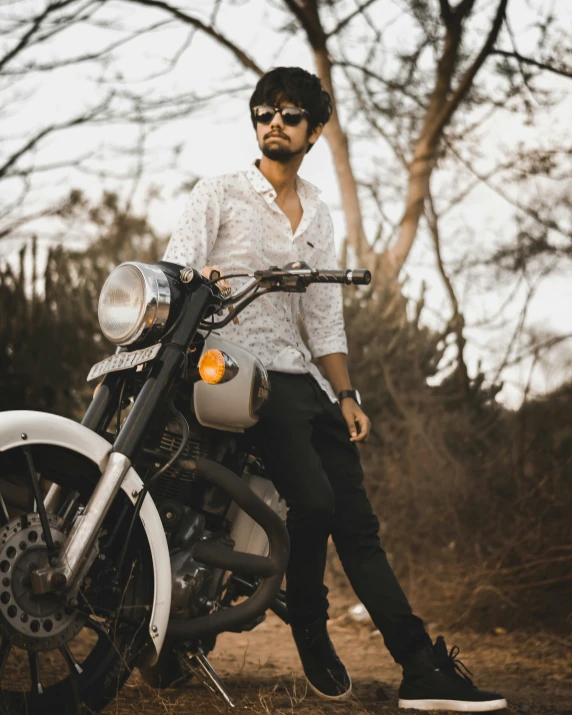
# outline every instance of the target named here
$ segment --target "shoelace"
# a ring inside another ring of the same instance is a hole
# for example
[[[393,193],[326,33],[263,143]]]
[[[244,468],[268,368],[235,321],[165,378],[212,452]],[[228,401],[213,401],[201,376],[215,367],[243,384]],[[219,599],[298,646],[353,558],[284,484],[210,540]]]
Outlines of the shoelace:
[[[473,675],[466,665],[460,660],[457,657],[460,651],[458,646],[454,645],[450,650],[447,656],[447,661],[446,670],[450,670],[450,672],[454,673],[461,677],[471,685],[475,685],[469,676]]]

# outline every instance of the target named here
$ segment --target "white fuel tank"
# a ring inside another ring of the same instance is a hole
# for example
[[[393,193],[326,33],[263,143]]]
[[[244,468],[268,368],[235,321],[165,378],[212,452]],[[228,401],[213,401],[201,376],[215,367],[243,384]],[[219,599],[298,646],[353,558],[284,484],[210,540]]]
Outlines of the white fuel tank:
[[[261,361],[244,348],[233,343],[215,334],[210,334],[206,340],[202,351],[216,349],[226,353],[238,364],[238,372],[231,380],[217,384],[208,384],[201,380],[195,383],[193,397],[195,415],[201,425],[224,431],[242,432],[258,422],[258,411],[268,398],[270,387],[268,375]]]

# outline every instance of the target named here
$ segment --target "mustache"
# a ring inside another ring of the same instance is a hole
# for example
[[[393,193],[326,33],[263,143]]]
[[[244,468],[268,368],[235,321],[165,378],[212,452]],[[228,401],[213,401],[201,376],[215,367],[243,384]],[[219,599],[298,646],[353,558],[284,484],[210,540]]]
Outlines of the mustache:
[[[279,132],[272,132],[267,134],[262,138],[266,140],[273,137],[279,137],[284,139],[289,140],[288,136]]]

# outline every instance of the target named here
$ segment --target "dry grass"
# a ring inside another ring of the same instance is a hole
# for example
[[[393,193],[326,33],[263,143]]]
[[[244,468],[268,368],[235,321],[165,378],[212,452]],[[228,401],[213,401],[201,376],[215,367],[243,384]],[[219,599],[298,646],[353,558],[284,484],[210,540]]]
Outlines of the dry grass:
[[[398,715],[397,699],[400,671],[387,654],[380,636],[373,633],[371,626],[352,623],[344,614],[347,602],[338,601],[332,610],[337,616],[331,620],[330,632],[340,654],[353,676],[355,699],[345,703],[324,703],[307,691],[292,641],[287,628],[273,615],[253,632],[245,634],[224,634],[219,640],[211,661],[225,681],[236,701],[234,711],[198,683],[159,692],[150,690],[135,673],[115,702],[106,709],[106,715],[150,714],[181,715],[206,715],[244,711],[261,715],[328,715],[332,713],[382,715]],[[532,715],[572,715],[572,649],[549,634],[532,634],[479,635],[466,631],[448,634],[448,642],[460,644],[465,662],[475,674],[477,683],[492,689],[498,689],[510,700],[510,713],[528,713]],[[431,626],[432,636],[437,634],[436,626]]]

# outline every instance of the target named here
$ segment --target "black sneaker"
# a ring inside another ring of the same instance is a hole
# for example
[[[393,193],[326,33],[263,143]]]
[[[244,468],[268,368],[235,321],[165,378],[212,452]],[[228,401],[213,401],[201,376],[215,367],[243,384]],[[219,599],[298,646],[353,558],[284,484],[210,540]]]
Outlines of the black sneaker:
[[[322,699],[341,701],[350,699],[352,691],[352,684],[351,679],[345,667],[337,655],[327,632],[326,619],[320,619],[306,627],[292,627],[293,636],[296,644],[306,678],[311,689]]]
[[[488,712],[507,708],[507,701],[500,694],[479,690],[470,679],[471,672],[456,658],[460,650],[455,646],[448,653],[443,637],[439,636],[434,646],[424,648],[412,656],[403,666],[404,677],[399,690],[399,707],[426,711],[437,710],[460,712]]]

